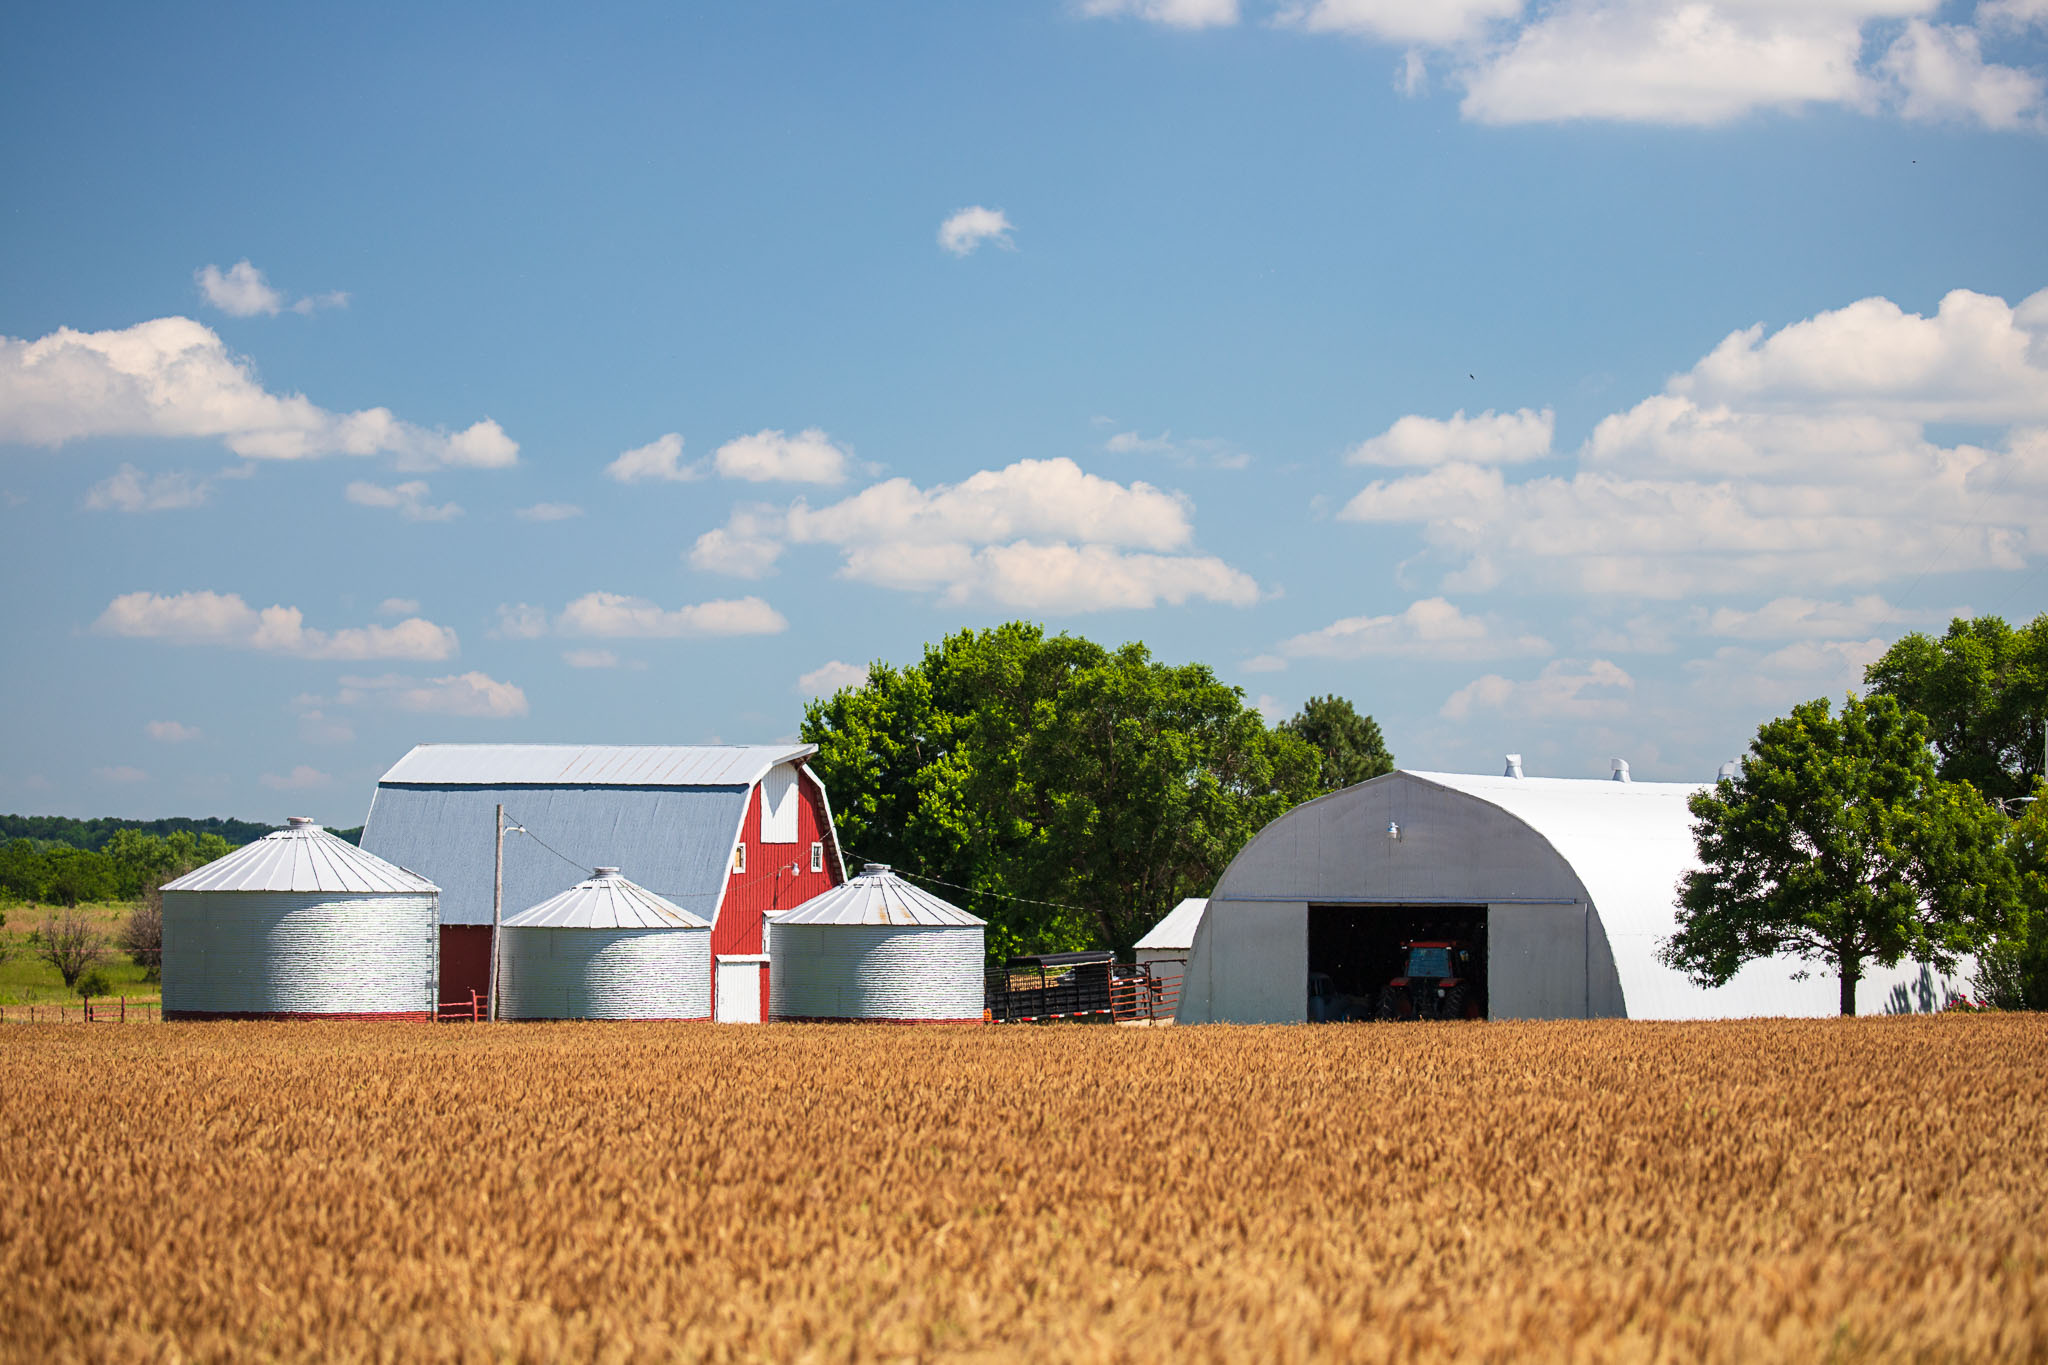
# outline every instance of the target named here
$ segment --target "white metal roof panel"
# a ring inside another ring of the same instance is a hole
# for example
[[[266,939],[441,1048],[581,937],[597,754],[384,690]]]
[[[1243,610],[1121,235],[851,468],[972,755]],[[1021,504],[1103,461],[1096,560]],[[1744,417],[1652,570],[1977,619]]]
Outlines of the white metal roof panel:
[[[751,786],[777,764],[801,761],[816,753],[815,745],[695,745],[425,744],[415,746],[383,775],[381,784],[452,786],[548,785],[682,787]]]
[[[1133,946],[1140,950],[1190,950],[1208,902],[1206,898],[1188,898],[1183,900]]]
[[[600,867],[587,879],[553,897],[503,920],[506,928],[657,929],[710,929],[710,921],[682,908],[625,878],[616,867]]]
[[[909,883],[885,865],[869,863],[860,875],[815,897],[793,909],[770,915],[773,927],[795,924],[873,925],[945,927],[981,926],[986,922]]]
[[[362,894],[435,894],[439,888],[432,882],[333,835],[306,817],[292,817],[290,825],[164,885],[166,891],[316,892]]]

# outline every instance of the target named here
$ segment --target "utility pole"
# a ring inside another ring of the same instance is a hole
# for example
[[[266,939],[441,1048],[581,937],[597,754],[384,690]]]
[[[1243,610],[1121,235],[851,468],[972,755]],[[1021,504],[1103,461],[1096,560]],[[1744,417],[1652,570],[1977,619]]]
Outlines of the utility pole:
[[[494,830],[495,841],[492,933],[489,978],[489,1020],[495,1023],[499,1018],[499,978],[501,923],[502,918],[505,817],[505,806],[500,802],[496,807]]]

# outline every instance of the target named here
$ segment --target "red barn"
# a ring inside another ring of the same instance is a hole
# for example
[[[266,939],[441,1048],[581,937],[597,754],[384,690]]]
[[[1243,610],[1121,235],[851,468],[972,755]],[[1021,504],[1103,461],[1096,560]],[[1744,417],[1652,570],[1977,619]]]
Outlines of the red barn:
[[[712,922],[714,1017],[738,1021],[766,1018],[769,983],[762,925],[767,911],[791,908],[846,879],[826,789],[806,765],[816,746],[662,746],[431,744],[415,747],[381,778],[362,835],[363,848],[435,882],[441,889],[440,1000],[461,1003],[488,989],[496,808],[525,832],[505,839],[503,911],[508,916],[574,885],[594,866],[617,866],[626,877]]]

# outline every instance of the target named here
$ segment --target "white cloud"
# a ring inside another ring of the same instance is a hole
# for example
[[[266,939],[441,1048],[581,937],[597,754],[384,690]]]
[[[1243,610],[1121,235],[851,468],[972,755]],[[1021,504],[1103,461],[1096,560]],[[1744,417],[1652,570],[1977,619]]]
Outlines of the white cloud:
[[[607,466],[605,472],[611,479],[624,483],[648,481],[687,482],[703,478],[702,465],[684,465],[680,462],[685,442],[679,433],[670,432],[643,446],[626,450]]]
[[[199,728],[176,721],[149,721],[144,728],[148,737],[159,742],[177,744],[199,739],[202,733]]]
[[[726,525],[700,536],[689,558],[700,569],[751,577],[766,571],[789,544],[830,544],[842,553],[841,577],[905,591],[939,591],[944,602],[985,601],[1022,609],[1078,610],[1175,604],[1198,598],[1244,605],[1258,599],[1256,582],[1215,558],[1162,552],[1182,551],[1193,540],[1188,501],[1140,481],[1125,485],[1087,473],[1069,459],[1018,462],[999,471],[980,471],[958,484],[921,489],[906,479],[892,479],[820,509],[799,501],[783,511],[761,506],[736,509]]]
[[[2048,26],[2048,0],[1986,0],[1977,7],[1973,19],[1977,26],[1988,31],[2023,31],[2032,26]]]
[[[63,328],[34,342],[0,336],[0,440],[55,447],[74,440],[112,436],[217,438],[238,455],[253,459],[300,459],[332,454],[391,455],[402,469],[424,469],[445,466],[496,468],[516,463],[518,446],[489,418],[455,433],[405,423],[383,407],[338,414],[319,407],[301,395],[280,396],[263,389],[248,361],[232,355],[214,331],[188,318],[167,316],[118,330],[88,333]]]
[[[1768,334],[1760,326],[1734,333],[1659,394],[1599,422],[1580,453],[1577,473],[1510,481],[1502,469],[1456,462],[1372,483],[1345,505],[1342,518],[1377,524],[1418,523],[1432,553],[1455,562],[1444,586],[1472,592],[1497,584],[1649,598],[1872,586],[1904,573],[2017,568],[2048,548],[2048,400],[2048,290],[2012,307],[1997,299],[1957,290],[1931,318],[1908,314],[1886,299],[1868,299]],[[2011,424],[1991,445],[1940,446],[1925,435],[1930,423]]]
[[[835,485],[846,481],[851,463],[847,452],[834,444],[824,431],[810,427],[791,437],[780,430],[768,429],[727,442],[715,453],[715,466],[721,477],[756,482],[794,482]]]
[[[419,522],[441,522],[451,520],[463,514],[463,508],[452,502],[436,506],[428,502],[430,488],[426,482],[414,480],[387,487],[363,481],[351,482],[346,488],[346,498],[350,503],[371,508],[396,510],[404,520]]]
[[[1918,121],[1980,124],[1993,130],[2043,127],[2044,81],[2038,74],[1983,61],[1978,33],[1966,27],[1930,24],[1915,18],[1888,50],[1877,68],[1896,83],[1902,95],[1900,111],[1905,118]]]
[[[1859,632],[1870,632],[1893,621],[1899,613],[1880,596],[1868,595],[1845,602],[1787,596],[1776,598],[1751,611],[1728,607],[1699,610],[1697,620],[1699,631],[1708,636],[1750,640],[1839,637]]]
[[[1311,0],[1282,6],[1276,17],[1277,22],[1315,32],[1345,33],[1386,42],[1449,46],[1482,36],[1489,25],[1518,18],[1526,0]]]
[[[713,601],[669,610],[643,598],[598,591],[573,600],[554,621],[557,634],[601,638],[671,638],[776,634],[787,629],[788,620],[760,597]]]
[[[1585,719],[1620,714],[1635,689],[1635,679],[1611,661],[1600,659],[1587,662],[1560,659],[1549,664],[1533,679],[1512,680],[1497,674],[1486,674],[1454,692],[1439,709],[1443,718],[1463,720],[1482,710],[1499,711],[1509,715],[1542,719],[1559,718]]]
[[[1091,17],[1109,17],[1126,16],[1171,27],[1190,29],[1235,25],[1239,18],[1238,0],[1081,0],[1079,12]]]
[[[1549,642],[1534,634],[1518,634],[1504,628],[1497,618],[1468,615],[1456,605],[1440,597],[1418,600],[1397,614],[1343,618],[1321,629],[1292,637],[1278,646],[1277,653],[1282,659],[1396,657],[1447,660],[1539,656],[1552,652]]]
[[[584,516],[584,508],[574,504],[541,502],[524,508],[516,509],[514,515],[520,519],[533,522],[552,522],[576,518]]]
[[[303,297],[287,305],[283,295],[269,284],[262,271],[256,268],[246,258],[224,271],[210,264],[195,272],[195,279],[206,302],[215,308],[236,317],[275,315],[286,308],[304,316],[324,307],[345,307],[350,297],[346,292],[334,291]]]
[[[1469,419],[1461,409],[1446,421],[1415,415],[1401,417],[1385,433],[1361,443],[1346,454],[1347,463],[1370,465],[1431,467],[1453,462],[1480,464],[1509,464],[1539,459],[1549,454],[1554,428],[1554,414],[1548,407],[1539,412],[1524,408],[1511,413],[1496,413],[1489,410]]]
[[[1276,725],[1288,717],[1288,711],[1284,704],[1270,694],[1261,694],[1254,703],[1254,707],[1268,725]]]
[[[383,600],[377,608],[378,615],[393,616],[409,616],[418,614],[422,606],[416,599],[392,597]]]
[[[1839,697],[1847,690],[1861,687],[1864,669],[1884,653],[1887,641],[1874,637],[1858,640],[1801,640],[1767,653],[1736,644],[1720,648],[1707,658],[1689,661],[1685,666],[1692,692],[1703,707],[1723,708],[1737,707],[1753,715],[1782,714],[1790,705],[1819,696]]]
[[[114,474],[92,486],[85,498],[85,507],[94,510],[120,510],[128,513],[187,509],[203,505],[209,495],[210,481],[187,472],[173,470],[148,477],[134,465],[123,463]]]
[[[1263,673],[1283,671],[1289,666],[1287,658],[1279,655],[1267,653],[1254,656],[1244,661],[1240,666],[1241,670],[1248,673]]]
[[[299,791],[326,787],[334,781],[331,775],[308,765],[301,764],[294,767],[288,774],[281,775],[266,773],[259,777],[259,782],[270,789],[278,791]]]
[[[497,610],[498,622],[490,633],[498,638],[517,639],[533,639],[545,636],[549,629],[548,613],[544,607],[524,603],[514,604],[501,604]]]
[[[524,691],[513,684],[493,679],[481,672],[474,671],[426,680],[393,674],[372,677],[342,677],[335,702],[342,705],[380,705],[412,713],[477,718],[503,719],[526,715],[530,709]]]
[[[843,689],[857,689],[865,685],[868,679],[867,666],[850,664],[834,659],[800,676],[793,689],[799,696],[810,698],[830,696]]]
[[[149,781],[151,776],[145,771],[128,765],[107,766],[93,769],[95,775],[106,781],[121,784],[133,784]]]
[[[572,667],[582,669],[606,669],[619,667],[621,659],[613,650],[588,648],[567,650],[562,655],[563,661]]]
[[[214,645],[312,659],[341,660],[395,659],[438,660],[451,657],[459,650],[455,631],[416,617],[389,626],[373,625],[326,632],[306,627],[298,608],[276,605],[257,610],[249,607],[239,595],[199,591],[165,595],[142,591],[116,597],[93,625],[96,633],[190,645]]]
[[[301,697],[296,704],[306,707],[299,714],[299,734],[304,742],[326,746],[352,743],[356,735],[353,728],[346,720],[329,715],[323,708],[326,704],[321,698]]]
[[[1014,243],[1010,237],[1013,227],[1004,212],[976,205],[961,209],[943,221],[936,237],[943,249],[957,256],[967,256],[987,241],[1007,249],[1014,249]]]
[[[1103,448],[1109,454],[1163,455],[1179,464],[1191,467],[1200,466],[1236,470],[1249,467],[1252,461],[1250,455],[1233,447],[1227,442],[1211,438],[1175,439],[1169,430],[1148,438],[1136,431],[1114,433],[1105,442]]]

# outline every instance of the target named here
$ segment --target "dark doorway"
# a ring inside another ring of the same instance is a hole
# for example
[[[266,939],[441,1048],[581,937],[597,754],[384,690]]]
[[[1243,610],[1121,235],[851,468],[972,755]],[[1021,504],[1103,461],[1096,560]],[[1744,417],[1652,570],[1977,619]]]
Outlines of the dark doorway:
[[[1373,1018],[1379,994],[1390,981],[1405,974],[1406,962],[1402,944],[1416,940],[1445,940],[1470,944],[1473,963],[1479,965],[1475,992],[1482,1018],[1486,1016],[1487,909],[1483,906],[1309,906],[1308,913],[1309,1019],[1319,1018],[1316,997],[1322,998],[1320,1017],[1330,1021]]]
[[[472,992],[488,1004],[492,931],[490,925],[442,925],[440,933],[440,976],[438,1000],[443,1005],[470,1005]]]

